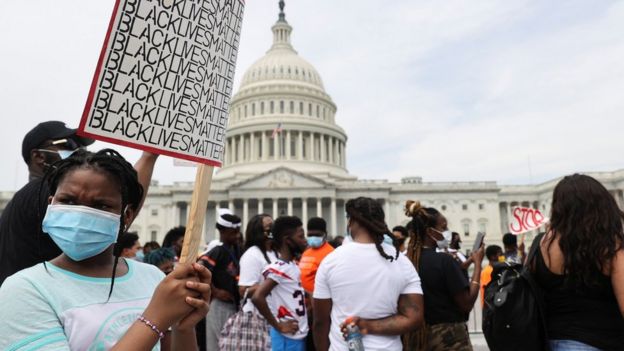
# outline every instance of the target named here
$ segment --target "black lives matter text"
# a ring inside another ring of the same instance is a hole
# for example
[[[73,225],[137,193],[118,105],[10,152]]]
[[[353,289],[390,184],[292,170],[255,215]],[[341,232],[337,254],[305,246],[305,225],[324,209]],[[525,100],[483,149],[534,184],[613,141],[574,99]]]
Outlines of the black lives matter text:
[[[244,4],[241,0],[122,0],[118,8],[101,67],[85,127],[86,132],[174,153],[178,155],[220,163],[223,154],[229,103],[232,89]]]

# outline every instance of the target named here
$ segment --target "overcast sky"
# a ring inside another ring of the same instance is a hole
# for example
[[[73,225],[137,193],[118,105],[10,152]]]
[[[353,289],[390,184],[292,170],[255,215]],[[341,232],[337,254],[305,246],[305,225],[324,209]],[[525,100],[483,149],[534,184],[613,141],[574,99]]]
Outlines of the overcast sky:
[[[292,41],[298,52],[319,70],[326,89],[338,106],[337,121],[348,133],[348,169],[360,178],[397,180],[405,176],[421,176],[427,181],[495,180],[502,184],[538,183],[575,171],[610,171],[624,168],[624,70],[624,1],[604,1],[398,0],[286,0],[286,20],[294,27]],[[56,119],[77,127],[115,0],[1,0],[0,5],[0,112],[3,124],[0,129],[1,161],[0,191],[17,189],[27,181],[27,171],[20,154],[23,134],[42,121]],[[244,70],[265,53],[271,42],[270,26],[277,20],[277,0],[247,0],[239,54],[235,92]],[[194,179],[194,169],[174,168],[172,158],[160,157],[154,177],[162,183]],[[114,146],[132,161],[138,159],[139,151]],[[92,149],[108,146],[98,142]]]

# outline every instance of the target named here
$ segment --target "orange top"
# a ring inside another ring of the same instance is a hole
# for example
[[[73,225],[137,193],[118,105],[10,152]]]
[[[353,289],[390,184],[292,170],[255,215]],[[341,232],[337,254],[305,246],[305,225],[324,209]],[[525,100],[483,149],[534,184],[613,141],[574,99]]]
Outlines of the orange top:
[[[486,285],[489,284],[492,278],[491,277],[493,270],[493,266],[489,264],[482,270],[481,275],[481,285],[480,289],[482,308],[484,305],[484,290]]]
[[[320,248],[309,248],[305,250],[301,257],[299,264],[301,275],[302,286],[306,292],[311,293],[314,291],[314,285],[316,273],[321,262],[326,256],[335,249],[328,243],[326,241]]]

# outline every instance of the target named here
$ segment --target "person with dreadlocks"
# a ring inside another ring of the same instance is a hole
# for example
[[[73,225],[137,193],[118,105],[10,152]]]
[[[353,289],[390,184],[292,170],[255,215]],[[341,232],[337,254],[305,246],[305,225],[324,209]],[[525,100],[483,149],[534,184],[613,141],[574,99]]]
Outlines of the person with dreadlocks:
[[[405,350],[450,351],[472,351],[472,347],[469,337],[466,324],[467,316],[472,309],[479,294],[480,283],[481,265],[484,255],[483,244],[471,257],[476,264],[470,282],[466,277],[457,261],[449,254],[437,251],[439,244],[445,242],[444,232],[448,231],[447,220],[442,214],[435,209],[422,206],[420,202],[406,201],[406,215],[412,218],[411,225],[411,235],[407,255],[420,274],[424,296],[424,307],[425,327],[407,334],[403,338]]]
[[[313,296],[314,323],[313,328],[316,350],[322,351],[333,350],[345,350],[347,346],[342,334],[343,324],[348,317],[353,317],[351,322],[356,324],[364,334],[363,341],[366,351],[402,351],[400,336],[421,326],[423,319],[423,299],[419,276],[414,267],[404,255],[400,255],[396,247],[384,242],[384,235],[393,237],[384,220],[385,215],[380,204],[372,198],[359,197],[346,202],[347,230],[352,241],[341,246],[325,257],[318,268]]]
[[[143,188],[137,178],[137,173],[125,159],[113,150],[107,149],[94,153],[79,151],[58,163],[44,176],[50,190],[49,203],[42,225],[43,230],[63,251],[58,257],[19,272],[9,277],[0,288],[0,301],[4,302],[0,314],[0,350],[21,350],[34,349],[57,350],[145,350],[160,349],[159,340],[166,346],[170,341],[175,349],[196,350],[194,326],[207,312],[210,293],[210,272],[200,264],[182,265],[163,280],[164,275],[155,267],[132,260],[121,258],[114,251],[114,244],[120,234],[127,230],[143,198]]]

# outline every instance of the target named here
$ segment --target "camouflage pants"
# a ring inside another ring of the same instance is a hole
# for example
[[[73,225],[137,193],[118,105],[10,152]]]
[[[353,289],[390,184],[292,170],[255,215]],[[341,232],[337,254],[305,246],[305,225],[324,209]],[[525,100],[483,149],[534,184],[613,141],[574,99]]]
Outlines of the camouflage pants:
[[[472,351],[473,349],[469,337],[468,331],[465,323],[445,323],[427,326],[427,351]]]

